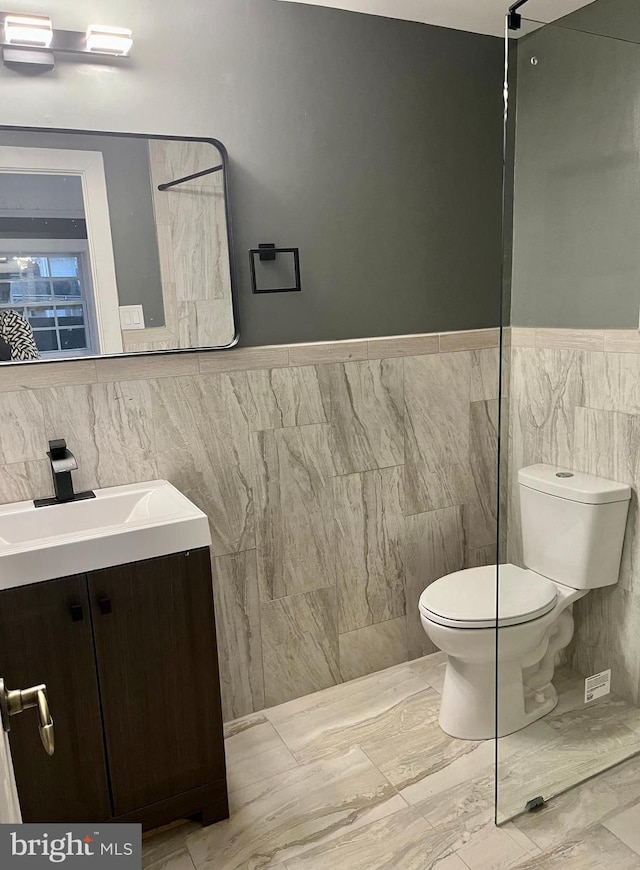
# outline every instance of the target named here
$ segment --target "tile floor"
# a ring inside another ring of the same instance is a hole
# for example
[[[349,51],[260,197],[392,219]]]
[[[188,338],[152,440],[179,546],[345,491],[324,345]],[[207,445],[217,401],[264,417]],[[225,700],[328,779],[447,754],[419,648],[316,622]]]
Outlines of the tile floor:
[[[568,870],[640,870],[640,756],[631,759],[562,794],[536,813],[521,816],[494,827],[494,741],[472,742],[451,739],[440,731],[437,719],[444,667],[442,654],[436,654],[244,717],[225,726],[231,818],[206,829],[190,822],[145,837],[143,866],[149,870],[436,870],[541,870],[558,867]],[[499,810],[503,819],[521,812],[526,801],[539,793],[547,797],[640,750],[640,711],[610,696],[584,708],[581,683],[562,671],[555,682],[562,699],[553,714],[500,742]]]

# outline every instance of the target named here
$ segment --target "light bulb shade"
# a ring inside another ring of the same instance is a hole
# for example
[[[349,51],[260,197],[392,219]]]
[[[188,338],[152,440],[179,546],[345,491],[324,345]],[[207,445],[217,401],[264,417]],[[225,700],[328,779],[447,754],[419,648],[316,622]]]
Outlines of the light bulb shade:
[[[132,32],[129,28],[125,28],[97,25],[90,25],[87,30],[86,39],[86,46],[88,51],[99,53],[115,55],[127,55],[133,45]]]
[[[53,31],[51,19],[46,16],[32,16],[9,14],[4,18],[4,42],[11,45],[22,45],[46,48],[50,47],[53,37]]]

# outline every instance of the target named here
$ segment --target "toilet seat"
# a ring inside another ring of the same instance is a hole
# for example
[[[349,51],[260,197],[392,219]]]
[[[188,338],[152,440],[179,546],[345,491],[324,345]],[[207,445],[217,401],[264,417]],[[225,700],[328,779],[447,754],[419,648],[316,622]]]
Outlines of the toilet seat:
[[[511,564],[499,566],[499,619],[496,620],[496,565],[485,566],[458,571],[441,578],[427,587],[420,597],[419,608],[424,618],[440,625],[461,629],[506,627],[530,622],[550,612],[556,604],[558,593],[556,585],[550,580],[528,569],[523,569]]]

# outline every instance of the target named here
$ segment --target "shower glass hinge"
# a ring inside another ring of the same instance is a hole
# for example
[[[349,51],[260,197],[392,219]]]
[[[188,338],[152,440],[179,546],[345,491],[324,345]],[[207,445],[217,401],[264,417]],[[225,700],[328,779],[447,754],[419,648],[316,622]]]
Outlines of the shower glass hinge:
[[[528,801],[525,807],[525,812],[536,812],[543,808],[547,804],[542,796],[538,796]]]
[[[508,29],[511,30],[516,31],[520,30],[522,22],[521,14],[520,16],[514,9],[508,13]]]

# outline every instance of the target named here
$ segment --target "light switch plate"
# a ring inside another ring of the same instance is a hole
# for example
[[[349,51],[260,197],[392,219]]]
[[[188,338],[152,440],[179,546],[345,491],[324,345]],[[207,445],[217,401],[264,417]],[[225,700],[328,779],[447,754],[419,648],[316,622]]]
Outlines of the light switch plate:
[[[145,328],[143,306],[141,305],[129,305],[125,306],[119,306],[120,323],[122,330],[136,330]]]

